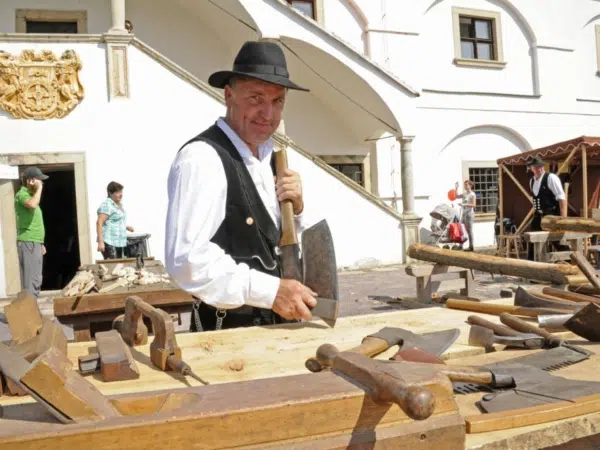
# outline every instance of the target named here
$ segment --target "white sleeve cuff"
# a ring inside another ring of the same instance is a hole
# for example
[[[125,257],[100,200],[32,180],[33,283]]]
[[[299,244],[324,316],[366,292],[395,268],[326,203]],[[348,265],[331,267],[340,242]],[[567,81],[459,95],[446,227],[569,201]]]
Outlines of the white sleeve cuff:
[[[270,309],[272,308],[280,283],[280,278],[260,272],[256,270],[250,270],[250,278],[249,295],[246,304],[255,307]]]

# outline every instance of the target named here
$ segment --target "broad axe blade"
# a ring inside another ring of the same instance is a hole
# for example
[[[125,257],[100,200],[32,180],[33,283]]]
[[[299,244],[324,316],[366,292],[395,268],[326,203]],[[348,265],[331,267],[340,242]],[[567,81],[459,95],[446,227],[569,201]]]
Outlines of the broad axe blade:
[[[564,323],[564,327],[570,331],[592,342],[600,342],[600,306],[594,303],[590,303],[580,310]]]
[[[317,306],[311,310],[312,314],[321,318],[330,326],[334,328],[339,312],[339,295],[337,266],[332,236],[326,220],[321,221],[302,232],[302,260],[304,284],[318,294]]]
[[[405,350],[413,348],[418,348],[436,356],[442,355],[454,342],[458,337],[460,333],[459,329],[451,329],[421,334],[416,334],[406,329],[391,327],[385,327],[378,332],[368,336],[384,340],[388,343],[390,347],[397,345],[401,346],[401,350]]]

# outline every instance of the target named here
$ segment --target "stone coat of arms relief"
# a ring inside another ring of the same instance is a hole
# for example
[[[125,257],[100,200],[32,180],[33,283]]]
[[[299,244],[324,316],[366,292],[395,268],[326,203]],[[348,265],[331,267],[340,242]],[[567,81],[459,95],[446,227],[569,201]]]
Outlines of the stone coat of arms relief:
[[[81,101],[84,97],[84,89],[79,80],[79,75],[82,65],[78,55],[72,50],[65,50],[59,60],[51,50],[43,50],[37,53],[32,50],[25,50],[17,57],[0,50],[0,108],[11,114],[14,118],[35,119],[41,119],[62,118],[69,114]]]

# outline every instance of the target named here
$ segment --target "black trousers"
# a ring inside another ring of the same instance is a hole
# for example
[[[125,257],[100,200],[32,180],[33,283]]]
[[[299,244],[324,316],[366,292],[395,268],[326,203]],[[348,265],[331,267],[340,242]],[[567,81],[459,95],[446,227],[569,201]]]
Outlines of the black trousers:
[[[259,326],[298,322],[295,320],[287,320],[272,311],[272,310],[252,307],[248,305],[233,309],[228,309],[223,319],[221,329],[228,329],[244,327]],[[218,309],[201,301],[198,306],[198,313],[202,328],[202,331],[212,331],[216,330],[217,315]],[[190,331],[193,332],[199,331],[196,322],[196,310],[193,308],[190,323]]]
[[[105,243],[105,249],[102,253],[104,259],[113,259],[124,258],[125,256],[125,247],[116,247]]]

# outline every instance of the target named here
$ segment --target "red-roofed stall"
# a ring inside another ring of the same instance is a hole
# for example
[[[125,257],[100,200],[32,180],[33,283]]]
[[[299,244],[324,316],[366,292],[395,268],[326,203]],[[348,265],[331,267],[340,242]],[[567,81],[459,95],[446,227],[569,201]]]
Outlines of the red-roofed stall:
[[[567,195],[569,216],[580,217],[589,217],[590,208],[597,208],[599,203],[600,179],[600,137],[592,137],[582,136],[577,138],[507,157],[497,160],[499,171],[499,208],[500,224],[504,217],[511,218],[517,226],[517,235],[527,230],[533,217],[530,183],[531,174],[526,166],[534,157],[538,156],[546,162],[545,170],[555,173],[560,177]],[[501,237],[503,233],[503,227],[499,227]]]

